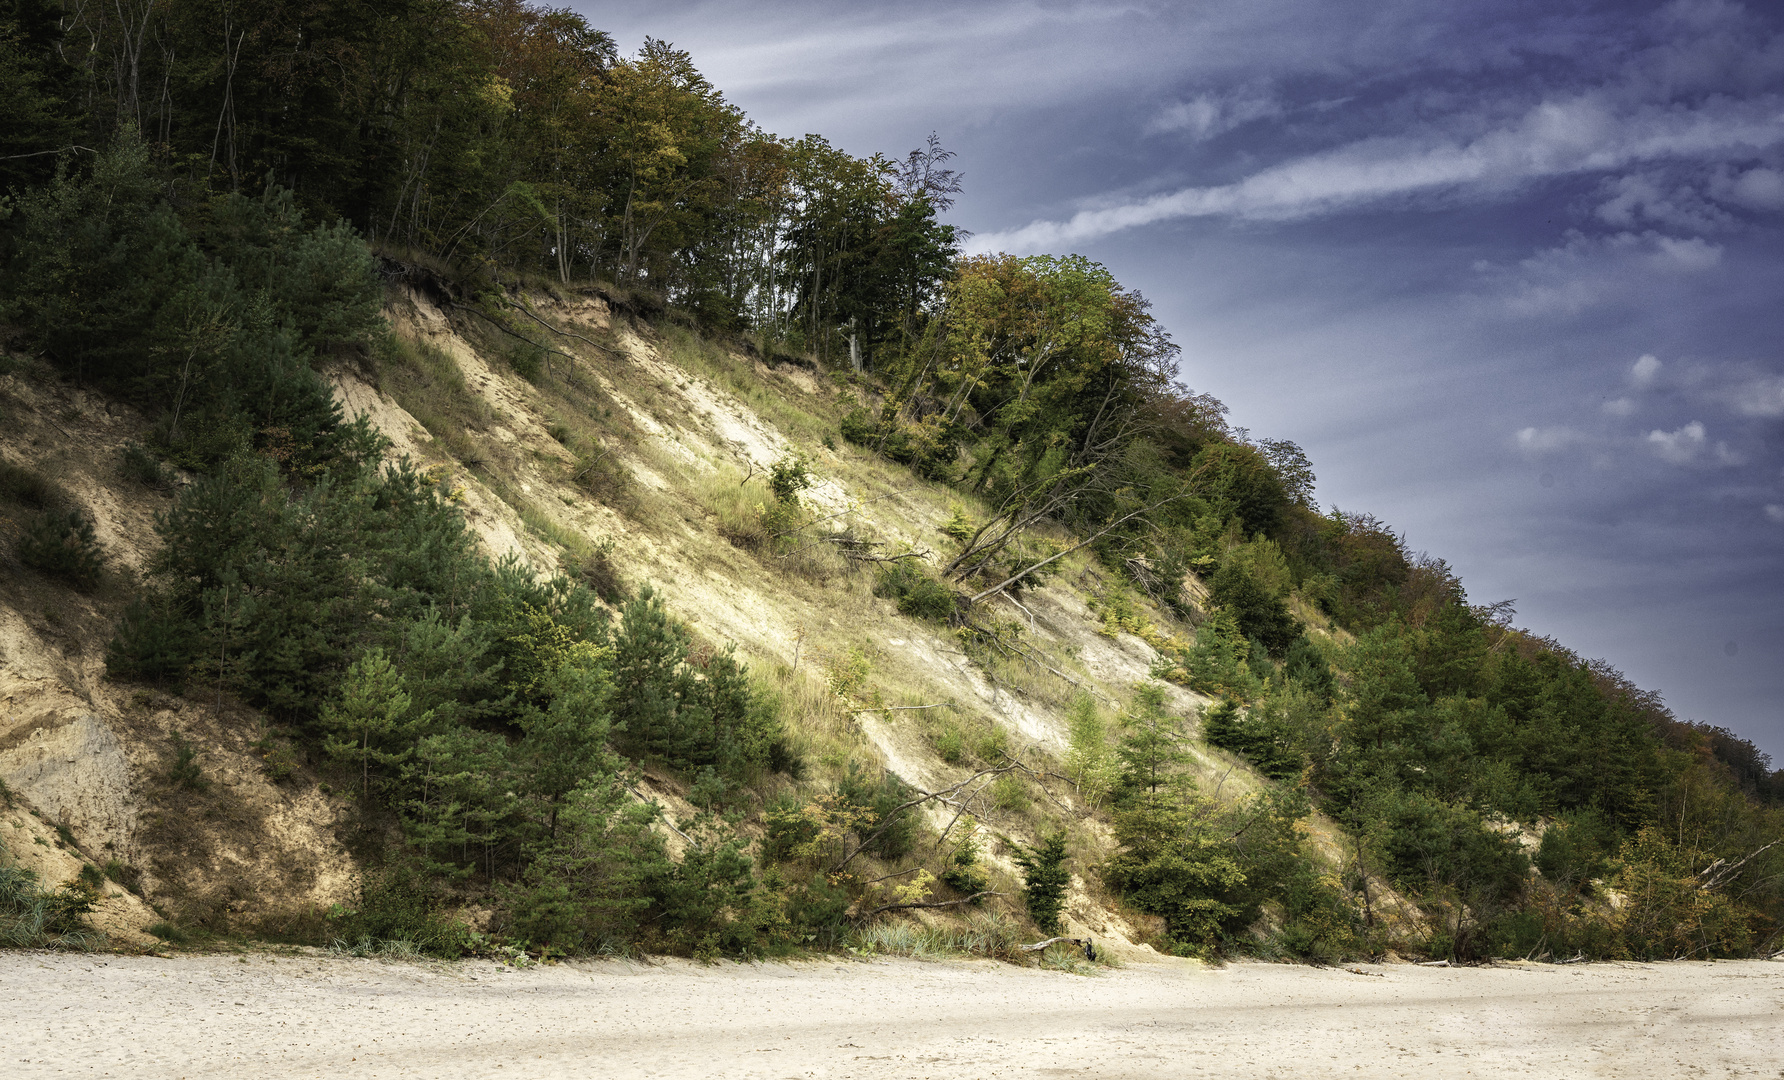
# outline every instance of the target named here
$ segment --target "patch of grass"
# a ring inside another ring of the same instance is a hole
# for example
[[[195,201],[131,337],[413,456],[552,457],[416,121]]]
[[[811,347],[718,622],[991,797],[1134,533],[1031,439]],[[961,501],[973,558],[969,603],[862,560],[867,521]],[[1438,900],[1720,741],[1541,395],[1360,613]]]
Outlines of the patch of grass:
[[[1026,784],[1013,773],[1006,773],[997,777],[993,783],[989,793],[992,804],[998,809],[1009,813],[1022,814],[1028,810],[1032,801]]]
[[[58,823],[53,827],[58,839],[62,845],[68,848],[73,848],[77,847],[75,839],[70,828],[65,823]]]
[[[485,427],[492,419],[488,403],[468,389],[462,372],[450,354],[428,342],[413,342],[391,331],[378,340],[374,355],[380,385],[433,436],[452,457],[468,464],[482,457],[467,434],[467,429]]]
[[[85,919],[99,899],[97,891],[79,877],[53,891],[40,888],[35,873],[16,867],[0,867],[0,947],[65,949],[75,951],[89,951],[106,946],[106,936],[92,929]]]
[[[904,920],[888,920],[852,930],[843,943],[850,951],[863,954],[905,956],[923,959],[938,959],[972,956],[986,957],[1012,962],[1025,962],[1029,956],[1020,950],[1022,928],[1016,920],[997,912],[985,912],[969,918],[964,926],[956,928],[931,927]]]
[[[168,943],[177,945],[188,943],[193,935],[167,921],[163,920],[152,924],[145,929],[148,934]]]

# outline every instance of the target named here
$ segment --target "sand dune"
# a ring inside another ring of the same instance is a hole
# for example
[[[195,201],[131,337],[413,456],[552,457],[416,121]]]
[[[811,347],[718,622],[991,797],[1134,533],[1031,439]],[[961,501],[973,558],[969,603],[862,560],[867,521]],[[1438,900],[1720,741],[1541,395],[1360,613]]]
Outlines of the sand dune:
[[[484,962],[429,966],[320,956],[89,957],[13,953],[0,955],[0,1075],[158,1077],[1082,1077],[1784,1076],[1784,963],[1736,962],[1430,969],[1400,965],[1363,967],[1378,978],[1340,970],[1274,965],[1137,965],[1092,978],[981,962],[810,962],[763,965],[591,962],[512,970]]]

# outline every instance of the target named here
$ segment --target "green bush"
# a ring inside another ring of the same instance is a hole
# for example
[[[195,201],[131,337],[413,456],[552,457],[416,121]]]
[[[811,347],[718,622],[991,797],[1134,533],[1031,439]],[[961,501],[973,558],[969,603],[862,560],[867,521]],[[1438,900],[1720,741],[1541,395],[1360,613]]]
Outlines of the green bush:
[[[867,409],[861,406],[855,406],[840,420],[839,431],[845,440],[856,445],[871,447],[879,440],[880,424]]]
[[[895,600],[899,611],[903,614],[915,617],[936,620],[945,620],[953,616],[956,610],[956,598],[946,584],[931,576],[913,560],[901,560],[884,565],[877,576],[874,587],[874,595]]]
[[[49,575],[66,581],[82,591],[90,591],[101,582],[104,571],[103,551],[97,541],[93,522],[81,510],[43,511],[26,529],[19,543],[18,554],[24,563]]]
[[[1039,846],[1031,849],[1011,841],[1012,860],[1024,873],[1023,896],[1028,914],[1038,929],[1047,934],[1058,934],[1070,875],[1063,865],[1067,856],[1064,833],[1056,833],[1043,838]]]
[[[779,501],[786,502],[794,500],[799,492],[813,486],[807,460],[801,455],[790,455],[776,461],[771,467],[769,474],[769,487]]]
[[[334,907],[326,917],[337,945],[364,949],[393,942],[404,943],[423,954],[448,959],[462,956],[472,949],[473,939],[469,929],[446,916],[442,898],[424,876],[411,869],[400,867],[365,874],[361,880],[355,905]]]
[[[151,453],[133,441],[125,445],[122,455],[120,471],[126,478],[153,489],[164,489],[172,485],[172,476],[168,469]]]

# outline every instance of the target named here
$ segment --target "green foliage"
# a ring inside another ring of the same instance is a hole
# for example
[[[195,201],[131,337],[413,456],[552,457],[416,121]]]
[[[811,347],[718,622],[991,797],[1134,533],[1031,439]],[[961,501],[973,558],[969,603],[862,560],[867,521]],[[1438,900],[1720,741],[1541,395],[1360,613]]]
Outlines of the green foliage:
[[[26,565],[63,580],[82,591],[90,591],[98,586],[104,575],[104,553],[96,538],[94,523],[82,510],[72,509],[65,511],[44,511],[26,528],[19,542],[18,556]]]
[[[208,790],[210,781],[204,776],[198,761],[199,752],[196,746],[182,734],[176,732],[172,738],[173,760],[165,774],[166,781],[177,787],[190,791],[201,792]]]
[[[966,838],[959,843],[949,857],[946,867],[941,875],[941,881],[963,897],[970,897],[987,890],[989,886],[989,878],[981,864],[981,851],[972,822],[965,823]]]
[[[1070,876],[1064,865],[1067,853],[1064,833],[1055,833],[1041,838],[1041,843],[1032,849],[1009,841],[1012,861],[1022,870],[1024,878],[1023,897],[1030,918],[1043,934],[1056,934],[1060,933],[1060,916],[1064,908]]]
[[[1124,732],[1115,752],[1120,764],[1119,794],[1122,801],[1140,799],[1149,803],[1158,801],[1175,780],[1181,766],[1189,760],[1181,720],[1165,713],[1163,689],[1155,684],[1142,684],[1136,688],[1133,702],[1125,718]]]
[[[324,705],[318,723],[324,735],[323,750],[332,758],[359,767],[362,795],[369,795],[372,764],[386,770],[399,766],[411,756],[418,733],[425,731],[433,717],[429,713],[411,717],[411,699],[404,689],[404,677],[395,670],[381,648],[374,648],[360,657],[346,671],[339,698]]]
[[[18,867],[0,866],[0,947],[61,949],[84,951],[104,947],[105,936],[92,929],[85,919],[98,902],[100,894],[91,883],[78,878],[55,890],[43,889],[32,872]]]
[[[888,772],[874,776],[851,760],[845,774],[835,785],[835,796],[845,807],[852,808],[859,820],[857,831],[864,839],[877,831],[879,835],[863,848],[867,853],[886,860],[898,859],[908,853],[916,843],[919,822],[909,809],[898,811],[899,807],[913,797],[913,790],[896,776]]]
[[[1299,778],[1303,763],[1292,747],[1292,728],[1267,709],[1260,706],[1243,713],[1229,700],[1223,700],[1203,713],[1203,737],[1209,743],[1244,757],[1271,779],[1283,781]]]
[[[357,902],[350,906],[335,906],[327,914],[330,931],[338,944],[367,951],[387,943],[402,943],[422,954],[451,960],[464,955],[473,948],[473,937],[469,929],[451,919],[445,910],[444,899],[430,882],[413,868],[399,865],[363,875],[359,884]]]
[[[1108,743],[1108,727],[1094,699],[1087,694],[1080,694],[1073,699],[1067,711],[1069,747],[1065,763],[1067,772],[1087,806],[1096,807],[1111,791],[1119,779],[1115,758]]]
[[[1212,599],[1232,614],[1241,635],[1261,643],[1273,657],[1283,657],[1300,632],[1281,599],[1270,594],[1238,559],[1228,559],[1210,580],[1210,591]]]
[[[780,502],[791,502],[797,499],[798,493],[812,486],[813,481],[809,472],[809,463],[803,455],[790,455],[777,460],[770,468],[768,481],[770,489]]]
[[[171,486],[173,478],[168,469],[149,451],[134,442],[127,442],[121,455],[120,470],[125,477],[151,489],[161,490]]]
[[[943,582],[932,576],[913,560],[900,560],[883,566],[876,577],[873,591],[875,596],[894,599],[901,614],[939,621],[949,619],[957,611],[954,592]]]
[[[781,727],[771,702],[758,693],[730,651],[694,653],[687,628],[669,616],[660,598],[646,585],[623,609],[613,644],[614,719],[621,745],[636,755],[659,758],[686,772],[710,765],[728,775],[742,777],[767,766],[771,746],[781,738]]]

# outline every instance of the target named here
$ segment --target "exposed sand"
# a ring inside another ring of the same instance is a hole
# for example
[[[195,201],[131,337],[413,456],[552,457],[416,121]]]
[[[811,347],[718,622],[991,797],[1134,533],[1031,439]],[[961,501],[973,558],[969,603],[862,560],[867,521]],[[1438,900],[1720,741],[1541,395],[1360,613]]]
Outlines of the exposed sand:
[[[1784,1076],[1784,962],[1728,962],[1437,969],[1370,965],[1373,978],[1336,970],[1246,963],[1211,971],[1188,965],[1137,965],[1092,978],[979,962],[879,961],[749,965],[578,963],[515,971],[485,962],[427,966],[329,957],[212,956],[169,959],[0,953],[0,1076],[243,1077],[892,1077],[1083,1076],[1087,1077]]]

